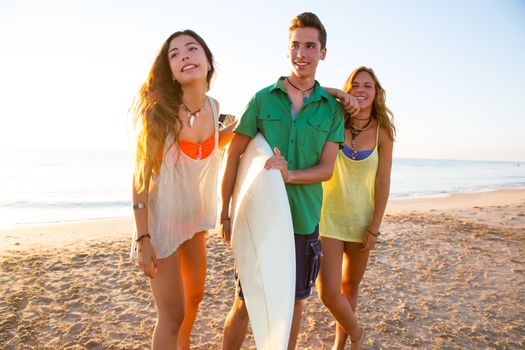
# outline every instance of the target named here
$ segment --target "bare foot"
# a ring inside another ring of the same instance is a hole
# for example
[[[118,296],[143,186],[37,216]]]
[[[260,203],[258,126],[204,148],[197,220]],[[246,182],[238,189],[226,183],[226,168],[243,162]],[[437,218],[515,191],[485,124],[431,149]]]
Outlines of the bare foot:
[[[363,343],[366,336],[366,334],[365,330],[361,325],[361,333],[359,337],[356,340],[352,340],[351,338],[351,350],[361,350],[362,348]]]

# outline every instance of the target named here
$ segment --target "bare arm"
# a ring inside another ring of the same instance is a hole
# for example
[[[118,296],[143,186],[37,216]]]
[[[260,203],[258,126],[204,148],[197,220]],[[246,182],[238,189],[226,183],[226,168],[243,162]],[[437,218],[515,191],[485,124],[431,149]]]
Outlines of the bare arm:
[[[139,209],[134,209],[134,215],[137,237],[140,237],[149,233],[148,220],[148,190],[152,172],[152,164],[144,170],[144,185],[142,189],[138,189],[135,183],[133,181],[132,192],[132,198],[133,204],[141,203],[145,204],[145,208]],[[137,261],[140,267],[147,276],[153,278],[155,271],[156,273],[157,264],[155,252],[149,238],[143,238],[138,244]],[[150,144],[152,148],[152,154],[156,155],[161,146],[156,143]]]
[[[133,184],[132,195],[132,201],[134,205],[138,203],[142,203],[147,206],[142,209],[134,209],[134,213],[135,225],[138,238],[143,235],[148,234],[148,217],[147,213],[148,209],[147,207],[148,199],[147,186],[149,185],[149,181],[145,186],[146,189],[139,192],[136,188],[135,184]]]
[[[339,101],[343,107],[346,113],[350,115],[354,115],[360,111],[360,107],[358,102],[356,98],[348,93],[347,93],[340,89],[327,87],[322,88],[330,95]]]
[[[237,124],[237,120],[234,121],[227,126],[219,130],[219,148],[222,148],[228,144],[231,140],[233,136],[233,131],[235,127]],[[219,115],[220,107],[218,100],[214,100],[216,107],[217,114]]]
[[[346,94],[343,90],[336,88],[327,87],[323,87],[323,88],[328,94],[337,99],[342,99],[344,98]]]
[[[393,141],[382,127],[379,132],[378,148],[379,156],[379,161],[374,188],[375,192],[374,199],[374,211],[371,223],[369,225],[367,229],[373,233],[367,232],[366,231],[364,244],[366,249],[372,249],[377,240],[377,236],[372,235],[378,233],[386,207],[389,195],[392,162],[393,146]]]
[[[223,128],[219,131],[219,147],[221,148],[225,146],[229,143],[230,143],[232,139],[234,134],[233,131],[234,129],[237,124],[237,120],[234,121],[227,126]]]
[[[393,140],[390,138],[385,130],[381,128],[379,135],[379,142],[378,146],[379,158],[379,163],[375,183],[375,202],[373,218],[369,228],[374,232],[378,231],[385,211],[389,195],[391,176],[392,159],[393,149]]]
[[[241,156],[244,152],[251,138],[243,134],[235,133],[233,136],[231,143],[228,149],[225,170],[223,178],[221,191],[222,195],[221,226],[222,224],[222,236],[229,245],[230,241],[230,203],[236,179],[239,160]]]
[[[339,147],[339,144],[334,142],[327,142],[324,146],[320,160],[316,165],[305,169],[297,170],[288,170],[287,166],[287,162],[278,149],[274,148],[275,155],[268,159],[265,165],[265,169],[279,169],[286,183],[295,184],[307,184],[316,183],[329,180],[332,176],[335,161]]]

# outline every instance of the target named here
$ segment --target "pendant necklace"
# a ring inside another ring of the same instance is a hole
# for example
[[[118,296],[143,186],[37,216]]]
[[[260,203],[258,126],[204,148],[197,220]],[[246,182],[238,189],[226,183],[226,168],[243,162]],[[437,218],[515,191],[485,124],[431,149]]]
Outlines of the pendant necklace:
[[[193,112],[183,103],[181,102],[183,108],[188,114],[188,123],[190,127],[191,128],[192,128],[196,119],[198,118],[199,114],[206,104],[206,102],[207,98],[205,96],[203,103],[200,108]]]
[[[315,86],[315,82],[313,86],[305,90],[303,90],[294,85],[290,80],[288,76],[287,78],[286,78],[288,82],[291,86],[297,90],[302,92],[303,102],[303,104],[306,104],[307,100],[307,98],[306,93],[313,89]]]
[[[372,120],[372,117],[371,117],[367,119],[369,120],[363,128],[356,128],[350,124],[350,131],[352,136],[351,143],[351,147],[354,152],[355,152],[355,140],[359,134],[363,131],[367,130],[371,124]],[[363,120],[365,119],[360,119]]]

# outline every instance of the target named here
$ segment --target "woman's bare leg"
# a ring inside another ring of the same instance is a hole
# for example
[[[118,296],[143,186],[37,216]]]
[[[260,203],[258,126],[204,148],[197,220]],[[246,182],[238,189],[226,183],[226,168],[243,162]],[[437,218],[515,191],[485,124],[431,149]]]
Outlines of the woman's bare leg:
[[[157,309],[157,320],[154,331],[152,341],[152,349],[156,350],[173,349],[177,343],[179,331],[184,317],[184,301],[183,286],[180,271],[179,253],[176,251],[167,258],[158,260],[158,270],[154,277],[150,279],[150,285]]]
[[[199,305],[203,298],[204,294],[206,271],[206,251],[205,232],[199,232],[190,239],[183,243],[179,249],[180,253],[180,258],[181,272],[184,288],[184,301],[185,311],[182,325],[179,331],[178,346],[178,350],[186,350],[190,349],[190,338],[192,329],[198,310]]]
[[[358,243],[347,242],[344,247],[341,291],[350,304],[355,315],[357,308],[359,286],[365,273],[369,256],[369,250],[362,251],[362,244]],[[348,337],[342,326],[338,323],[336,327],[336,338],[334,346],[334,349],[343,349]]]
[[[341,292],[342,276],[342,261],[345,242],[335,239],[321,237],[321,242],[323,249],[323,255],[321,259],[321,265],[319,277],[317,281],[319,293],[322,301],[339,324],[352,335],[353,340],[359,338],[361,333],[361,329],[353,312],[349,302]],[[338,349],[335,343],[333,349]]]

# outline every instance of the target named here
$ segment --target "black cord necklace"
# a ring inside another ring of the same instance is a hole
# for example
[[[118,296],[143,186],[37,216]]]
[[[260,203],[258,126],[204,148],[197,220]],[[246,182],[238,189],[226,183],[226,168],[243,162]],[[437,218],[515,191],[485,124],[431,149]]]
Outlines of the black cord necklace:
[[[288,76],[287,78],[286,78],[288,82],[291,86],[297,90],[302,92],[303,99],[303,103],[304,105],[307,101],[307,98],[306,93],[313,89],[315,86],[315,82],[313,86],[305,90],[303,90],[294,85],[290,80]]]
[[[204,106],[205,106],[207,98],[205,96],[203,103],[200,108],[193,112],[183,103],[181,101],[182,106],[188,113],[188,121],[190,128],[192,128],[196,119],[198,118],[199,114]]]
[[[371,116],[368,120],[368,121],[364,127],[359,129],[355,128],[350,122],[350,131],[352,136],[351,143],[351,147],[354,152],[355,152],[355,140],[360,133],[368,129],[372,122],[372,118]]]

